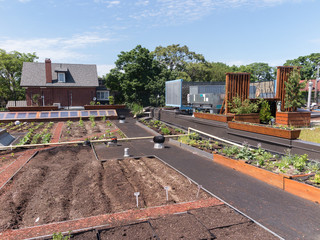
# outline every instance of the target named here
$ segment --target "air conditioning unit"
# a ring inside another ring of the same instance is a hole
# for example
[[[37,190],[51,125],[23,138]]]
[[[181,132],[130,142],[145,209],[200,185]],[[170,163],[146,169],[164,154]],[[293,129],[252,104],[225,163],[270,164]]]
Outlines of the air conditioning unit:
[[[53,106],[57,106],[59,110],[61,107],[61,103],[53,103]]]

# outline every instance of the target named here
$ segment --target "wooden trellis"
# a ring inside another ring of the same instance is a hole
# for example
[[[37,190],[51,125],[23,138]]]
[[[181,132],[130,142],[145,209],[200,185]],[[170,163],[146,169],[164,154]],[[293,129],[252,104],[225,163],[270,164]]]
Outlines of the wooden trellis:
[[[226,73],[226,80],[225,97],[220,113],[222,113],[224,106],[225,108],[225,114],[230,113],[230,109],[229,108],[228,103],[232,102],[233,98],[236,97],[240,97],[242,101],[249,98],[250,80],[250,73]]]
[[[294,68],[297,68],[297,67],[291,66],[281,66],[277,67],[277,83],[276,98],[280,100],[278,101],[281,101],[281,111],[287,111],[291,109],[285,109],[285,82],[287,82],[290,75]],[[300,69],[300,67],[299,66],[298,69]]]

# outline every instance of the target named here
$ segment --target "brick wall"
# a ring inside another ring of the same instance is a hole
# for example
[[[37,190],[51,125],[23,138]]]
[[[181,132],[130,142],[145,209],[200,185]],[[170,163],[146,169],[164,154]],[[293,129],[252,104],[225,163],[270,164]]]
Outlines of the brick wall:
[[[90,88],[30,88],[26,89],[26,95],[27,105],[30,106],[32,105],[32,96],[35,94],[39,94],[40,96],[44,95],[44,105],[51,105],[54,103],[59,103],[63,106],[82,106],[90,103],[96,95],[96,87]],[[39,101],[39,105],[41,106],[43,105],[43,101],[40,97]]]

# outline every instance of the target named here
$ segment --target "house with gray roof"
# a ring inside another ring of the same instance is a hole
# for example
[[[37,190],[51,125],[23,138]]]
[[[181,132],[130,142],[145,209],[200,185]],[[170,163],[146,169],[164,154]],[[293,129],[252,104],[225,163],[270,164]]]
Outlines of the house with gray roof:
[[[26,95],[27,105],[30,106],[36,102],[41,106],[58,104],[63,107],[68,106],[82,106],[88,104],[98,97],[98,101],[107,101],[110,93],[105,89],[99,88],[99,84],[96,65],[84,64],[51,63],[51,59],[46,59],[44,63],[36,62],[24,62],[23,66],[20,86],[26,89]]]

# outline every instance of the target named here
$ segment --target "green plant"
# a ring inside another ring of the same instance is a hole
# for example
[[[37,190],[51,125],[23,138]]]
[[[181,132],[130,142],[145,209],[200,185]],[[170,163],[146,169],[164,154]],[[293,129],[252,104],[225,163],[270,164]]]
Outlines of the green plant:
[[[260,113],[260,118],[261,122],[268,123],[270,120],[272,116],[271,115],[270,106],[268,102],[264,99],[260,100],[260,110],[259,115]]]
[[[92,106],[96,104],[95,101],[90,101],[90,105]]]
[[[170,134],[170,130],[166,127],[161,127],[161,132],[165,135],[169,135]]]
[[[80,116],[79,125],[80,127],[84,127],[84,123],[81,117]]]
[[[112,105],[114,104],[114,97],[113,96],[109,96],[109,104]]]
[[[93,124],[95,121],[95,116],[94,115],[90,115],[89,118],[89,119]]]
[[[293,163],[292,163],[295,169],[296,169],[301,172],[302,171],[304,170],[306,166],[306,162],[308,161],[308,155],[306,154],[302,154],[304,155],[294,155],[293,159]]]
[[[39,104],[40,94],[33,94],[32,97],[32,103],[36,105],[38,105]]]
[[[54,233],[52,237],[52,240],[70,240],[71,236],[69,231],[69,234],[66,236],[62,236],[64,235],[60,232],[58,233]]]
[[[300,83],[300,72],[298,68],[294,67],[288,78],[288,81],[284,82],[285,84],[285,99],[284,97],[285,104],[285,108],[289,110],[290,111],[296,111],[298,107],[301,107],[305,102],[301,89],[305,88],[306,82],[304,82]]]
[[[313,180],[312,181],[316,184],[320,184],[320,173],[316,173],[314,176]]]
[[[103,116],[101,120],[104,122],[106,121],[106,116]]]
[[[131,111],[134,116],[135,117],[139,116],[143,111],[143,106],[139,105],[141,104],[134,103],[132,104],[130,104],[129,107]]]
[[[248,160],[254,159],[252,158],[254,157],[253,153],[248,146],[245,145],[243,148],[241,148],[235,157],[239,159]]]
[[[229,108],[230,106],[230,110],[232,113],[239,114],[245,114],[254,113],[258,111],[258,104],[250,101],[249,99],[242,100],[240,97],[235,97],[232,99],[232,103],[228,103]]]
[[[111,127],[112,126],[112,122],[108,121],[106,122],[106,126]]]

